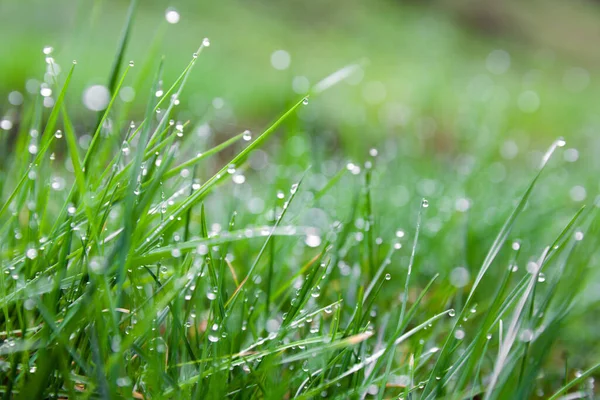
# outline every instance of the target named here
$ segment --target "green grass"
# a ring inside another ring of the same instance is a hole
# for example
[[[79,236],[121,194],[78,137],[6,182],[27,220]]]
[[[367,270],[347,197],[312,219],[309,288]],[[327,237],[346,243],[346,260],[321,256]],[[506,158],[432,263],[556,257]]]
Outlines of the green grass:
[[[215,46],[203,46],[185,63],[148,53],[131,66],[125,53],[134,30],[132,12],[127,19],[106,83],[115,90],[105,111],[91,117],[72,105],[81,97],[72,87],[82,63],[56,57],[63,70],[51,83],[54,107],[45,107],[41,95],[26,95],[23,105],[9,109],[14,126],[1,132],[0,207],[0,390],[5,398],[321,398],[561,398],[593,398],[598,363],[595,283],[600,229],[592,185],[597,185],[593,139],[575,164],[563,160],[565,150],[587,138],[563,133],[566,139],[512,134],[520,153],[516,158],[499,156],[509,125],[539,126],[543,113],[528,119],[503,102],[502,87],[488,103],[473,103],[459,114],[433,120],[425,114],[385,136],[367,111],[366,128],[321,116],[330,109],[329,93],[347,94],[343,79],[324,92],[317,85],[304,97],[285,93],[278,103],[289,104],[262,131],[251,134],[237,124],[224,126],[209,112],[196,117],[187,107],[199,67]],[[138,94],[136,106],[118,101],[119,88],[132,85]],[[449,91],[435,78],[423,96],[444,97]],[[575,184],[588,187],[587,201],[574,201],[569,193]],[[181,69],[177,77],[164,75],[176,65]],[[505,87],[519,85],[509,76]],[[342,109],[336,115],[352,114],[353,109]]]

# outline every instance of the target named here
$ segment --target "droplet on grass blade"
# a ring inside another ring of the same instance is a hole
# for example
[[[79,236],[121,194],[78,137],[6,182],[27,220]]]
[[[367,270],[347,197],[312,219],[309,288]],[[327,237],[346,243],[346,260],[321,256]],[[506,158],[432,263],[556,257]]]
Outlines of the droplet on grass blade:
[[[26,254],[27,258],[31,259],[32,260],[36,258],[38,254],[38,252],[35,248],[31,248],[27,250]]]
[[[130,154],[130,149],[129,144],[126,140],[122,142],[121,150],[123,154],[124,155],[126,156]]]

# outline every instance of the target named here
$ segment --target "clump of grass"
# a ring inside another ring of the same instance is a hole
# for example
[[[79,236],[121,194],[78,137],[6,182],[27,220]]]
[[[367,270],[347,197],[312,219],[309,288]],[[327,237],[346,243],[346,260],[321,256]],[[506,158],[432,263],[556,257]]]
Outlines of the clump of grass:
[[[600,364],[576,374],[568,364],[547,368],[563,326],[580,294],[587,271],[585,262],[573,262],[586,229],[596,235],[595,207],[581,208],[537,257],[518,269],[524,259],[517,241],[507,246],[513,228],[518,222],[552,153],[565,143],[560,139],[552,145],[537,173],[498,233],[472,280],[461,290],[444,290],[449,285],[437,273],[423,281],[417,257],[421,225],[431,207],[423,199],[410,245],[403,249],[404,231],[392,240],[381,240],[375,213],[393,217],[395,210],[376,210],[373,204],[373,175],[377,169],[376,151],[360,173],[353,164],[351,177],[343,168],[315,192],[303,187],[313,170],[295,173],[296,182],[266,207],[273,209],[259,216],[243,212],[237,197],[230,205],[223,189],[232,181],[243,184],[249,157],[302,109],[309,98],[299,99],[254,140],[244,131],[195,155],[194,121],[177,123],[179,97],[206,41],[172,85],[157,98],[163,62],[157,66],[142,122],[130,124],[115,100],[133,65],[122,62],[134,12],[130,13],[109,80],[112,98],[98,120],[85,153],[81,154],[76,125],[67,105],[69,84],[78,67],[74,64],[55,89],[59,93],[48,116],[39,98],[31,98],[23,108],[12,146],[14,150],[2,174],[4,195],[0,215],[0,281],[1,357],[0,388],[6,398],[90,397],[179,398],[486,398],[527,398],[533,396],[594,396],[588,379]],[[297,218],[341,184],[351,201],[326,232],[301,224]],[[390,274],[401,252],[409,252],[404,274]],[[481,294],[481,285],[494,268],[495,291]],[[58,173],[68,184],[66,193],[52,190]],[[226,162],[215,158],[226,152],[235,154]],[[63,151],[68,170],[57,164]],[[429,248],[444,259],[444,248]],[[329,86],[338,74],[316,87]],[[275,193],[275,186],[259,189]]]

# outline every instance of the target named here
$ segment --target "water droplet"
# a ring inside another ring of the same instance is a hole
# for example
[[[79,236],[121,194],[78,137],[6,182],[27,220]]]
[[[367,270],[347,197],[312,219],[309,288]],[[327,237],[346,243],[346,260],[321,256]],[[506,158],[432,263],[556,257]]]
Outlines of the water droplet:
[[[208,337],[209,341],[215,343],[219,341],[219,337],[216,335],[209,334]]]
[[[53,48],[52,46],[45,46],[43,49],[43,54],[48,55],[52,53],[54,49]]]
[[[395,235],[397,236],[395,237],[401,238],[405,236],[405,232],[402,230],[398,230],[399,231],[396,231]]]
[[[487,341],[488,340],[492,339],[492,334],[487,334],[486,337]]]
[[[389,281],[391,279],[391,275],[392,274],[388,273],[385,275],[385,280]]]
[[[104,110],[107,106],[110,100],[110,92],[105,86],[101,85],[94,85],[87,88],[84,92],[82,101],[86,108],[93,111],[100,111]]]
[[[44,97],[48,97],[52,95],[52,89],[48,87],[42,87],[40,90],[40,94]]]
[[[534,335],[533,334],[532,330],[528,329],[526,329],[522,331],[519,337],[520,340],[524,342],[530,342],[533,338]]]
[[[122,153],[126,156],[130,154],[130,150],[129,143],[127,141],[123,141],[121,148]]]
[[[464,339],[465,335],[465,331],[461,329],[457,329],[454,334],[454,337],[458,340],[460,340]]]
[[[245,130],[243,133],[243,137],[242,135],[243,140],[248,141],[250,141],[252,138],[251,132],[249,130]]]
[[[132,60],[129,61],[129,66],[132,67],[134,67],[134,61]]]
[[[38,254],[38,252],[35,248],[31,248],[27,250],[26,254],[27,258],[32,259],[32,260],[36,258]]]
[[[57,130],[55,133],[55,138],[59,139],[63,137],[63,134],[61,130]]]
[[[232,179],[234,183],[238,184],[242,184],[244,183],[246,179],[244,175],[240,174],[235,174]]]
[[[518,251],[519,250],[521,245],[519,241],[514,241],[512,244],[512,248],[514,251]]]
[[[204,244],[201,244],[197,246],[196,251],[198,255],[206,255],[208,252],[208,246]]]
[[[454,317],[456,314],[455,310],[454,309],[450,309],[449,311],[448,309],[448,314],[450,317]]]
[[[311,234],[307,234],[305,240],[306,245],[313,248],[316,247],[318,247],[321,243],[321,237],[317,235]]]
[[[559,137],[556,141],[556,145],[559,147],[564,147],[566,145],[566,141],[565,140],[563,137]]]
[[[538,282],[540,282],[541,283],[546,281],[546,279],[545,274],[540,272],[538,276]]]
[[[302,105],[306,105],[310,102],[309,101],[307,97],[305,97],[302,102],[304,104]]]
[[[584,236],[584,233],[581,231],[579,230],[575,232],[574,237],[576,241],[580,241],[583,240]]]
[[[168,8],[165,13],[165,18],[169,24],[176,24],[179,22],[180,18],[180,14],[173,8]]]
[[[470,275],[469,271],[464,267],[460,266],[453,269],[450,274],[449,280],[451,284],[455,287],[460,288],[465,287],[469,283]]]
[[[211,44],[209,39],[208,38],[204,38],[202,42],[202,46],[205,47],[209,47],[210,45]]]
[[[12,121],[11,121],[7,119],[4,119],[0,120],[0,128],[4,130],[8,130],[12,129],[13,125]]]
[[[423,208],[425,208],[429,207],[429,203],[427,199],[422,199],[422,203],[421,204]]]
[[[316,298],[318,298],[320,295],[321,289],[319,285],[318,285],[314,287],[311,292],[311,297]]]

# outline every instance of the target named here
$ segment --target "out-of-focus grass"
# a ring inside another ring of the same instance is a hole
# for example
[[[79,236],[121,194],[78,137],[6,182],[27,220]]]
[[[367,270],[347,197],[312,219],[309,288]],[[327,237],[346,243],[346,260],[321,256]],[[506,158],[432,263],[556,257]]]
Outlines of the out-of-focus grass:
[[[200,38],[210,37],[215,46],[191,79],[191,112],[199,116],[204,115],[215,97],[223,98],[235,113],[234,122],[261,121],[283,104],[291,92],[293,76],[305,76],[313,83],[330,72],[352,62],[366,61],[364,78],[359,85],[342,88],[325,99],[318,119],[345,132],[344,125],[387,128],[388,116],[405,112],[398,105],[410,110],[411,117],[429,116],[437,119],[441,130],[451,137],[460,135],[454,123],[464,110],[482,107],[492,109],[504,122],[502,134],[512,130],[525,130],[534,141],[547,133],[546,139],[560,135],[570,135],[585,126],[594,111],[594,94],[598,88],[592,61],[580,56],[581,51],[571,55],[560,47],[529,38],[521,28],[516,17],[510,20],[504,32],[487,35],[484,28],[461,25],[442,7],[420,7],[387,1],[365,2],[296,2],[286,5],[251,2],[224,1],[209,6],[187,1],[173,4],[181,14],[181,22],[170,27],[162,16],[167,5],[161,2],[143,2],[138,8],[138,24],[126,55],[139,63],[148,56],[153,37],[159,37],[161,43],[154,57],[166,54],[165,79],[173,79],[186,56],[194,51]],[[40,72],[40,47],[54,44],[56,58],[67,60],[78,58],[82,72],[73,83],[76,93],[92,83],[104,83],[112,57],[128,3],[117,1],[59,1],[53,3],[26,1],[2,3],[2,30],[11,38],[0,51],[0,67],[4,72],[3,89],[23,89],[24,81]],[[486,70],[486,56],[495,49],[506,49],[511,55],[511,68],[498,77]],[[587,67],[592,78],[589,86],[575,93],[563,84],[565,74],[571,67]],[[529,89],[536,91],[541,99],[540,110],[530,114],[518,110],[518,95]],[[279,48],[291,52],[292,61],[289,70],[275,71],[269,63],[270,54]],[[489,103],[489,90],[493,84],[506,90],[500,107]],[[506,8],[526,22],[530,7],[518,8],[509,2]],[[552,28],[553,14],[548,10],[542,14],[540,29]],[[580,13],[572,12],[567,20],[576,25]],[[572,42],[583,39],[574,33]],[[592,31],[583,24],[582,32]],[[561,8],[553,3],[551,10]],[[75,96],[74,105],[81,104]]]

